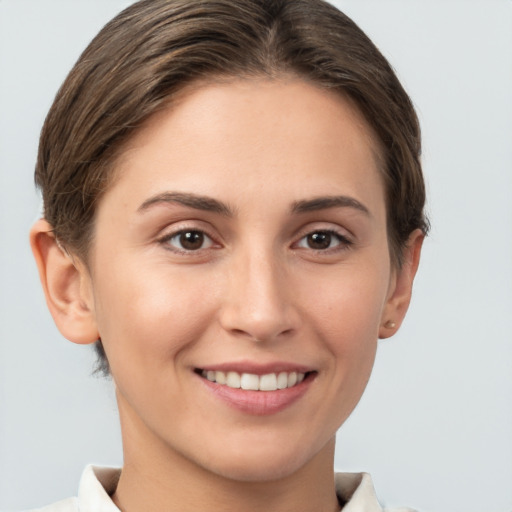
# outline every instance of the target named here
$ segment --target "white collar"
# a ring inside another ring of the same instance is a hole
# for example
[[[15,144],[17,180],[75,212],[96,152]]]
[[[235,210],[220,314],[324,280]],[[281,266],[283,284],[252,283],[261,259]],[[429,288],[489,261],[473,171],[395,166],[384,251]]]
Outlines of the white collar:
[[[82,512],[120,512],[110,497],[115,490],[121,473],[119,468],[88,466],[84,470],[81,480],[78,495],[78,509]],[[370,475],[366,473],[336,473],[335,478],[336,492],[341,501],[346,503],[342,511],[347,512],[385,512],[378,502]],[[410,509],[395,509],[395,512],[414,512]]]
[[[80,512],[120,512],[119,508],[116,506],[110,497],[115,491],[121,472],[121,468],[100,467],[89,465],[84,470],[80,483],[78,495],[78,508]]]
[[[368,473],[335,473],[335,483],[336,493],[341,502],[346,503],[341,512],[384,512],[378,501],[374,489],[371,477]]]

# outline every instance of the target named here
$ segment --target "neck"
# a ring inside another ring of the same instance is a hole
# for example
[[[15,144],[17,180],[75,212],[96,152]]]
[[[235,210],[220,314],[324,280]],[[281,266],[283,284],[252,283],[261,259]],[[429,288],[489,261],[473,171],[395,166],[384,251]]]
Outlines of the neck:
[[[203,510],[229,512],[290,512],[338,512],[340,507],[335,494],[333,469],[334,439],[330,440],[319,453],[297,470],[274,479],[262,481],[241,481],[207,470],[174,450],[164,443],[153,438],[150,442],[141,435],[140,425],[134,425],[133,419],[121,413],[124,453],[124,467],[113,500],[123,512],[148,512],[160,510],[171,512],[197,512]]]

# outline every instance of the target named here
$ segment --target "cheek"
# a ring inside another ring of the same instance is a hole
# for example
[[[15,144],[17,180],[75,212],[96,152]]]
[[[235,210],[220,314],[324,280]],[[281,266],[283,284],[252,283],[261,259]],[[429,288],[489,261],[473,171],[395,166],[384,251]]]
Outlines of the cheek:
[[[346,266],[325,276],[317,286],[318,292],[311,294],[304,312],[310,312],[318,328],[337,352],[341,349],[349,351],[356,350],[365,344],[365,340],[376,340],[387,293],[389,272],[384,265],[374,267],[366,266]]]
[[[165,366],[171,357],[177,359],[182,349],[194,343],[209,322],[215,309],[212,303],[206,299],[212,295],[204,292],[204,286],[198,288],[197,280],[179,269],[171,271],[168,266],[158,264],[144,268],[119,261],[115,268],[104,268],[97,280],[96,311],[98,326],[114,375],[130,366],[130,372],[145,372],[150,365],[155,370],[155,364]]]
[[[377,265],[348,265],[339,269],[337,273],[324,281],[316,296],[312,298],[307,309],[310,321],[314,323],[316,331],[321,333],[323,344],[329,354],[327,374],[332,376],[333,382],[331,401],[338,404],[336,408],[336,427],[345,420],[359,400],[366,386],[372,370],[377,348],[378,333],[388,289],[389,268],[384,262]]]

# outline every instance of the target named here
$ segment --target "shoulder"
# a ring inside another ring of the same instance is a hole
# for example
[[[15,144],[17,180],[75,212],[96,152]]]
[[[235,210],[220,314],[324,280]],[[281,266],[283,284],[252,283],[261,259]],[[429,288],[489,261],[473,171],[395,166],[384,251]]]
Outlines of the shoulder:
[[[42,508],[34,509],[26,512],[79,512],[78,501],[76,497],[74,498],[69,498],[55,503]]]

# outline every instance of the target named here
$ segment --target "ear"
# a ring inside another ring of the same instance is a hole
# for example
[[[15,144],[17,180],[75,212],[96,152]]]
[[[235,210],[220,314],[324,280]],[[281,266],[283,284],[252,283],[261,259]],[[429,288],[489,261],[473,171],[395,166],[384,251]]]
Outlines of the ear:
[[[89,273],[85,265],[77,258],[72,257],[58,243],[52,231],[51,225],[45,219],[41,219],[35,223],[30,232],[30,243],[37,265],[41,282],[45,295],[48,307],[58,329],[65,338],[75,343],[82,344],[92,343],[98,340],[99,336],[95,320],[91,281]]]
[[[424,234],[419,228],[411,233],[404,251],[402,267],[394,269],[392,276],[387,300],[383,312],[381,325],[379,329],[379,338],[384,339],[394,335],[398,330],[403,320],[408,309],[412,293],[412,288],[415,275],[419,264],[422,244],[424,239]]]

